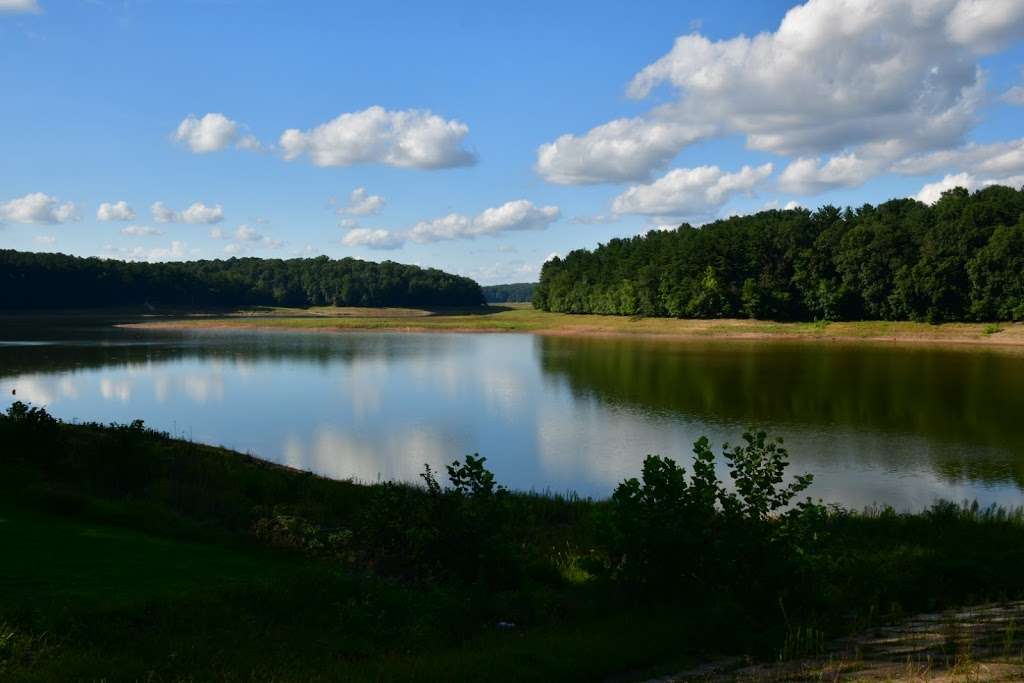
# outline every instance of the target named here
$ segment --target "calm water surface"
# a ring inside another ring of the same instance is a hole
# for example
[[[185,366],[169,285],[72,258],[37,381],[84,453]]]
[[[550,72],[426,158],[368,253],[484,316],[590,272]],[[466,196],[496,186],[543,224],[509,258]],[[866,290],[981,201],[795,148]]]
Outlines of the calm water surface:
[[[607,496],[619,480],[636,474],[645,453],[660,453],[688,461],[693,440],[705,434],[715,443],[736,442],[745,427],[756,424],[785,437],[796,470],[815,473],[814,495],[852,506],[883,503],[916,510],[940,497],[1024,505],[1024,356],[1018,353],[873,346],[720,341],[678,344],[633,340],[567,339],[510,334],[276,333],[213,331],[171,333],[100,329],[71,333],[17,332],[0,342],[0,383],[4,406],[16,398],[45,406],[64,419],[126,422],[141,417],[150,426],[338,478],[414,480],[427,462],[435,469],[467,452],[484,454],[500,481],[516,488]]]

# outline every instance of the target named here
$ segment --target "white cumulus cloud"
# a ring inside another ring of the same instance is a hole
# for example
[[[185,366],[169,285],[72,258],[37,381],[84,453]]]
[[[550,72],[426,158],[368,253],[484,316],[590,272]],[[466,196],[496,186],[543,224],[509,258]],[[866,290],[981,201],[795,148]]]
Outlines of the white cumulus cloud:
[[[154,221],[161,223],[215,224],[224,220],[224,214],[222,206],[218,204],[213,206],[206,205],[202,202],[196,202],[180,213],[168,207],[163,202],[157,201],[150,207]]]
[[[856,187],[861,185],[879,172],[883,164],[877,160],[860,158],[854,153],[832,156],[825,164],[815,158],[805,157],[794,160],[783,170],[779,177],[779,189],[784,192],[801,195],[811,195],[839,187]]]
[[[970,144],[959,147],[916,156],[901,160],[892,166],[895,172],[907,175],[924,175],[946,170],[957,170],[980,174],[1011,175],[1024,172],[1024,138],[985,144]]]
[[[472,218],[459,214],[452,214],[432,220],[419,222],[410,230],[408,236],[414,241],[424,243],[473,237],[510,231],[537,230],[545,228],[560,217],[560,209],[555,206],[538,207],[527,200],[514,200],[506,203],[499,207],[489,208]]]
[[[1002,185],[1021,189],[1024,185],[1024,175],[1018,175],[1009,177],[981,179],[969,173],[963,172],[956,174],[950,174],[938,181],[924,185],[915,197],[918,200],[927,204],[932,204],[939,200],[943,192],[958,187],[962,187],[972,192],[979,189],[993,185]]]
[[[561,217],[560,209],[555,206],[536,206],[528,200],[515,200],[493,208],[486,209],[474,217],[456,213],[433,219],[420,221],[407,231],[396,231],[358,227],[350,230],[341,241],[347,246],[360,246],[379,249],[393,249],[401,247],[408,241],[424,243],[473,238],[484,235],[492,235],[509,231],[538,230],[544,229]]]
[[[967,173],[960,173],[958,174],[945,176],[942,180],[924,185],[915,198],[918,200],[927,204],[933,204],[940,198],[943,192],[958,187],[963,187],[971,191],[978,189],[981,186],[977,179]]]
[[[801,157],[850,154],[884,172],[887,163],[915,154],[959,145],[977,119],[977,111],[985,99],[985,76],[978,60],[1024,35],[1024,3],[1019,0],[810,0],[789,10],[775,31],[714,41],[695,32],[678,38],[669,52],[637,73],[627,88],[628,96],[645,99],[658,87],[667,86],[676,98],[635,119],[612,121],[580,137],[565,136],[539,149],[537,169],[548,180],[565,183],[613,181],[639,177],[662,166],[687,144],[702,137],[737,134],[744,136],[750,148]],[[805,186],[830,186],[858,182],[828,160],[806,178]],[[660,126],[694,132],[692,136],[641,135]],[[806,162],[792,171],[811,171]]]
[[[358,164],[381,164],[400,167],[431,169],[473,165],[476,160],[475,155],[462,146],[470,128],[458,120],[446,120],[426,110],[389,111],[379,106],[374,106],[362,111],[343,114],[332,120],[309,130],[289,129],[281,135],[279,143],[286,160],[292,160],[306,154],[316,166],[346,166]]]
[[[946,19],[946,32],[954,41],[968,46],[981,53],[990,53],[998,50],[1024,34],[1024,4],[1017,0],[958,0]]]
[[[77,210],[73,202],[61,202],[57,199],[42,192],[36,192],[0,204],[0,222],[5,221],[32,224],[55,224],[78,220]]]
[[[195,224],[214,224],[224,220],[224,213],[221,205],[209,206],[201,202],[195,202],[182,212],[181,218],[184,223]]]
[[[242,224],[237,229],[235,233],[236,238],[243,241],[253,242],[257,242],[263,239],[263,235],[246,224]]]
[[[972,143],[894,159],[882,149],[875,149],[872,157],[870,146],[863,149],[870,155],[865,158],[854,152],[832,156],[824,164],[820,159],[804,157],[792,161],[779,176],[779,189],[792,194],[811,195],[839,187],[857,187],[879,174],[888,172],[912,176],[945,172],[952,177],[963,174],[997,177],[1007,177],[1024,172],[1024,138],[984,144]]]
[[[537,207],[530,201],[522,199],[508,202],[499,207],[486,209],[473,220],[473,234],[490,234],[507,231],[540,230],[545,228],[560,217],[560,209],[555,206],[549,206]]]
[[[158,201],[151,205],[151,211],[154,221],[161,223],[166,223],[177,222],[181,219],[177,212],[165,206],[163,202]]]
[[[239,138],[235,145],[237,149],[252,151],[259,151],[263,150],[263,144],[253,135],[249,134]]]
[[[136,218],[136,212],[123,200],[112,204],[107,202],[101,203],[97,211],[97,219],[103,221],[128,221]]]
[[[1024,86],[1013,86],[1002,95],[1001,99],[1007,103],[1019,106],[1024,106]]]
[[[41,13],[41,8],[36,0],[0,0],[0,14],[5,13]]]
[[[351,247],[364,247],[385,250],[400,248],[406,240],[402,235],[384,229],[356,228],[346,232],[341,241],[343,245]]]
[[[379,213],[385,204],[384,198],[378,195],[370,195],[364,187],[361,186],[354,189],[350,194],[348,204],[337,209],[338,215],[357,215],[361,216],[372,215]]]
[[[427,220],[418,221],[409,232],[409,237],[418,242],[430,242],[455,239],[470,233],[472,229],[472,218],[461,214],[452,213],[445,216]]]
[[[536,171],[549,182],[574,185],[606,182],[646,180],[654,169],[664,168],[685,145],[709,135],[713,130],[712,126],[633,118],[616,120],[594,128],[582,136],[567,134],[561,136],[551,143],[543,144],[538,149]]]
[[[175,240],[167,247],[146,248],[137,246],[129,248],[107,245],[102,249],[107,253],[115,257],[131,261],[144,261],[153,262],[175,260],[181,260],[189,254],[186,242]]]
[[[240,124],[221,113],[208,113],[200,118],[191,114],[181,121],[174,134],[174,139],[187,145],[193,153],[202,154],[223,150],[235,142],[238,148],[251,150],[260,149],[260,143],[253,135],[240,136]]]
[[[159,230],[150,226],[138,225],[130,225],[121,230],[122,234],[130,236],[158,236],[164,234]]]
[[[235,231],[233,237],[237,242],[226,245],[225,250],[229,253],[239,253],[244,250],[243,243],[247,247],[259,247],[267,249],[276,249],[284,246],[284,242],[272,238],[261,233],[247,224],[241,224]],[[219,229],[215,228],[216,234],[211,230],[211,235],[216,239],[225,236]]]
[[[703,219],[720,209],[730,197],[742,193],[750,193],[772,175],[773,165],[768,163],[757,167],[745,166],[735,173],[726,172],[716,166],[703,166],[694,168],[673,170],[651,184],[632,186],[613,200],[612,210],[617,214],[635,214],[669,218],[677,217],[695,221]]]

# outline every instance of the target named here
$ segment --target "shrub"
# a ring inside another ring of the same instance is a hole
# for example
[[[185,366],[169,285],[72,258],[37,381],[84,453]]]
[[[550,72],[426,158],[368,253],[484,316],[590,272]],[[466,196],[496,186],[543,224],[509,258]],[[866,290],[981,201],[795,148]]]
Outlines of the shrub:
[[[613,556],[618,558],[619,577],[631,584],[659,590],[699,592],[713,585],[727,585],[739,591],[753,593],[768,584],[774,585],[790,571],[792,562],[813,539],[827,510],[809,500],[794,506],[792,501],[813,482],[810,474],[801,475],[784,485],[788,454],[781,440],[770,441],[764,432],[744,434],[745,445],[722,449],[732,483],[731,490],[716,477],[716,458],[705,436],[694,443],[693,472],[687,479],[686,470],[670,459],[651,454],[645,459],[640,480],[633,478],[620,483],[613,495]]]
[[[45,408],[41,407],[31,406],[20,401],[16,401],[7,409],[6,416],[16,424],[39,427],[51,426],[57,423],[57,420],[48,413]]]
[[[468,454],[462,463],[457,460],[446,467],[449,485],[445,487],[428,465],[421,474],[426,490],[388,483],[377,488],[375,499],[358,526],[362,531],[361,545],[373,558],[374,567],[381,572],[418,580],[448,579],[463,583],[480,583],[495,586],[514,583],[523,564],[514,540],[515,527],[511,519],[508,490],[496,484],[494,476],[485,466],[486,458]]]

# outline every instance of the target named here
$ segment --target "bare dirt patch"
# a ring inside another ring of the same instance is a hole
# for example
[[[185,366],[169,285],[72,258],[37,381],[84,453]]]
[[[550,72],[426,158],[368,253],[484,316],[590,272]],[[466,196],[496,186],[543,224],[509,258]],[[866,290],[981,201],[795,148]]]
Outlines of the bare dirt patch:
[[[876,628],[829,644],[821,654],[768,664],[755,664],[737,658],[712,662],[648,683],[739,683],[764,681],[774,683],[795,682],[859,682],[1000,683],[1006,681],[1024,681],[1024,601],[919,615],[895,625]]]

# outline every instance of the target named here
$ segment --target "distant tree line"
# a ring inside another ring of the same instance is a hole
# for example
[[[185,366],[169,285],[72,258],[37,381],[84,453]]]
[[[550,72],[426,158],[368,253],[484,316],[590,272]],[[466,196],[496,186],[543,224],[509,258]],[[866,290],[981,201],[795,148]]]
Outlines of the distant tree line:
[[[851,320],[864,319],[942,321],[975,320],[1024,320],[1024,191],[994,185],[971,194],[961,187],[948,191],[932,206],[908,198],[843,210],[827,205],[813,212],[804,209],[768,211],[721,220],[697,229],[686,224],[673,231],[652,231],[641,237],[613,240],[591,251],[578,250],[545,263],[533,300],[536,307],[548,311],[695,318],[740,317],[781,320]]]
[[[523,303],[532,302],[536,283],[512,283],[498,285],[486,286],[482,287],[483,292],[485,299],[488,303]]]
[[[387,261],[376,263],[347,258],[335,261],[327,257],[283,259],[239,258],[182,262],[142,263],[54,254],[0,250],[0,309],[69,308],[142,305],[211,307],[253,305],[304,306],[328,305],[343,306],[399,306],[422,307],[475,306],[484,304],[481,288],[474,280],[441,271]]]

